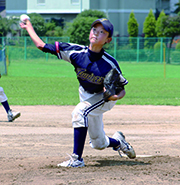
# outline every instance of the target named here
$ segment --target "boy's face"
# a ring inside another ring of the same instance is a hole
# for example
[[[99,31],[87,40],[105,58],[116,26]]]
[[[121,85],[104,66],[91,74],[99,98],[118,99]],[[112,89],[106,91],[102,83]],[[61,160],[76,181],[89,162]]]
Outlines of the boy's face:
[[[108,43],[113,39],[108,37],[109,36],[109,32],[107,32],[104,28],[102,24],[98,23],[93,26],[95,27],[92,27],[90,32],[89,39],[91,44],[93,44],[97,45],[102,46],[106,43]]]

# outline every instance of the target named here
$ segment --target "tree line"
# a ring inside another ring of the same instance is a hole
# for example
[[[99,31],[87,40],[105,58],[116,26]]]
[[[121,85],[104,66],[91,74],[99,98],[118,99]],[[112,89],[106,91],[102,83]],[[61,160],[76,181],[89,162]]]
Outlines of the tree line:
[[[80,44],[88,45],[89,41],[88,38],[92,22],[98,18],[107,17],[105,13],[97,10],[85,10],[76,16],[73,22],[66,22],[62,19],[52,19],[46,22],[43,17],[39,14],[35,13],[28,14],[35,30],[39,36],[58,37],[62,37],[66,36],[70,37],[70,41]],[[171,37],[171,45],[175,36],[179,35],[180,31],[180,12],[175,16],[171,17],[171,16],[165,14],[163,10],[160,13],[159,17],[156,19],[152,9],[150,9],[149,13],[145,19],[143,27],[144,38],[155,37]],[[26,36],[28,35],[25,30],[21,30],[19,26],[19,18],[12,18],[14,17],[6,18],[2,18],[0,15],[0,37],[6,37],[9,32],[13,36]],[[130,14],[129,19],[127,23],[128,27],[128,31],[129,37],[138,37],[138,27],[139,25],[136,19],[133,10]]]
[[[147,17],[146,17],[144,22],[143,29],[144,36],[145,38],[154,37],[170,37],[171,39],[170,48],[171,46],[173,41],[176,36],[180,35],[180,12],[175,16],[170,16],[165,14],[163,9],[162,11],[161,11],[159,16],[156,21],[156,19],[155,16],[152,10],[151,8]],[[138,35],[138,27],[139,25],[135,17],[135,15],[133,11],[130,14],[128,24],[128,29],[129,37],[137,37]]]

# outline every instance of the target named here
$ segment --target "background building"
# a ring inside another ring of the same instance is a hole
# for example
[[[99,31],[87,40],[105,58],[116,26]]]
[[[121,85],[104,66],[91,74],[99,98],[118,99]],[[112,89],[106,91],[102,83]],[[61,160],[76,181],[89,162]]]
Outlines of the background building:
[[[44,18],[46,20],[53,18],[59,19],[63,19],[65,22],[69,22],[73,20],[81,11],[91,9],[95,10],[99,10],[105,12],[114,25],[115,30],[114,35],[117,36],[128,36],[127,29],[127,23],[129,19],[129,14],[133,11],[137,20],[139,24],[139,35],[143,34],[143,23],[151,8],[155,14],[155,16],[159,14],[161,10],[164,10],[166,14],[170,14],[175,10],[174,4],[178,2],[178,0],[64,0],[6,0],[0,0],[0,8],[1,12],[4,8],[6,13],[5,16],[18,16],[22,14],[37,13],[41,14]]]

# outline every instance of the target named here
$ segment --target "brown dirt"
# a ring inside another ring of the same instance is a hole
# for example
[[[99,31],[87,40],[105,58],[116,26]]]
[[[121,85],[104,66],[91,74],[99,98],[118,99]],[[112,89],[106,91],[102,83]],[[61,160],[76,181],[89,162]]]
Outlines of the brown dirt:
[[[90,184],[94,185],[99,184],[103,185],[108,184],[124,184],[122,185],[136,184],[140,185],[147,184],[169,184],[180,184],[180,106],[147,106],[117,105],[110,111],[104,114],[104,125],[106,134],[112,136],[116,130],[122,131],[126,136],[126,140],[129,141],[136,151],[137,158],[131,160],[124,156],[121,158],[118,153],[109,148],[101,151],[92,149],[88,144],[89,138],[87,137],[83,156],[86,166],[83,168],[57,168],[56,165],[60,162],[66,160],[67,153],[71,154],[73,145],[73,130],[71,124],[71,113],[74,107],[72,106],[11,106],[12,109],[17,110],[21,112],[21,117],[11,123],[7,122],[7,116],[1,106],[0,121],[0,184],[5,185],[39,185]]]

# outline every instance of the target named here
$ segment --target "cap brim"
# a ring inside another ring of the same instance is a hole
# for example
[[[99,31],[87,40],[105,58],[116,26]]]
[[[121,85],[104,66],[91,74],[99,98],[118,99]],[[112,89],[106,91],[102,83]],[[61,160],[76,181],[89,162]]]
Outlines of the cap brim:
[[[98,23],[102,24],[103,23],[99,20],[97,20],[93,22],[91,26],[92,27],[96,24]]]
[[[107,26],[103,24],[104,23],[99,20],[97,20],[93,22],[91,26],[92,28],[95,24],[99,23],[103,25],[104,29],[109,32],[109,30],[105,27]]]

